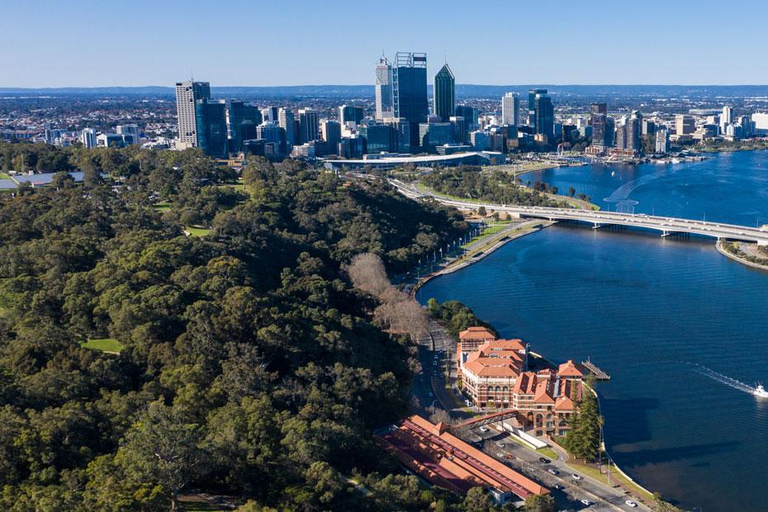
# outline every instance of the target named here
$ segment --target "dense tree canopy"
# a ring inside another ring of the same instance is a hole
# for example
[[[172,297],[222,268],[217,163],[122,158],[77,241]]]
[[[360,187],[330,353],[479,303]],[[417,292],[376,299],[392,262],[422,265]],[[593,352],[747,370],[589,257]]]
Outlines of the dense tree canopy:
[[[380,256],[391,273],[408,267],[447,238],[461,235],[467,227],[455,212],[406,200],[381,181],[353,182],[293,163],[274,166],[265,161],[254,161],[244,172],[246,194],[224,184],[233,177],[196,151],[160,152],[128,148],[124,150],[68,150],[58,171],[91,166],[109,178],[76,185],[62,175],[53,186],[0,195],[0,487],[0,506],[6,510],[154,510],[171,507],[177,494],[199,489],[251,500],[244,509],[347,510],[360,508],[359,499],[371,510],[456,509],[461,501],[441,491],[424,489],[414,477],[391,475],[399,467],[373,444],[371,430],[396,420],[405,410],[414,361],[406,336],[386,334],[372,321],[378,299],[352,287],[342,268],[361,252]],[[188,209],[213,230],[206,238],[183,236],[180,215]],[[117,355],[82,348],[91,338],[114,338],[125,348]],[[151,208],[156,202],[172,202],[171,212]],[[356,491],[351,479],[365,487],[365,492]],[[21,151],[14,145],[12,159]]]

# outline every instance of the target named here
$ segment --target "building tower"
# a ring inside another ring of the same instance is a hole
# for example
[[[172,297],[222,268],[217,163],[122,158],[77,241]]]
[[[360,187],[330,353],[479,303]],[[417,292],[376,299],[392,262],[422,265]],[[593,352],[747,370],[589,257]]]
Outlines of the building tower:
[[[546,93],[536,93],[534,100],[534,123],[535,133],[545,136],[549,143],[554,143],[554,111],[551,99]]]
[[[434,85],[433,90],[434,98],[434,114],[440,117],[443,122],[448,122],[450,118],[455,116],[455,77],[447,63],[444,65],[434,77]]]
[[[723,106],[722,113],[720,117],[720,129],[721,133],[725,133],[727,126],[733,124],[733,111],[732,107],[728,106]]]
[[[528,97],[528,125],[534,128],[536,127],[535,120],[536,115],[535,112],[535,99],[538,94],[546,95],[548,91],[545,89],[530,89]]]
[[[215,158],[227,158],[229,148],[227,118],[227,105],[225,100],[214,100],[203,98],[195,102],[196,135],[197,141],[197,147],[201,148],[208,155]]]
[[[210,99],[210,86],[209,82],[199,82],[190,81],[186,82],[176,83],[176,94],[178,129],[178,140],[180,148],[198,147],[199,144],[197,130],[196,103],[200,100],[205,100]]]
[[[314,141],[319,139],[319,112],[316,111],[310,108],[299,109],[300,139],[300,143],[304,143]]]
[[[295,142],[295,118],[293,113],[290,109],[284,108],[280,108],[278,112],[278,125],[285,130],[286,148],[286,152],[290,154]]]
[[[80,139],[82,143],[85,148],[92,148],[96,146],[96,131],[92,128],[84,128],[81,133]]]
[[[507,92],[502,99],[502,125],[508,125],[519,126],[519,97],[517,93]]]
[[[417,53],[397,52],[393,69],[393,102],[394,118],[404,118],[410,125],[410,145],[413,151],[419,144],[418,136],[419,130],[419,124],[427,120],[429,113],[429,106],[427,88],[427,55],[423,53]]]
[[[394,117],[393,102],[393,72],[392,67],[386,57],[382,56],[375,68],[375,94],[376,120],[382,120]]]

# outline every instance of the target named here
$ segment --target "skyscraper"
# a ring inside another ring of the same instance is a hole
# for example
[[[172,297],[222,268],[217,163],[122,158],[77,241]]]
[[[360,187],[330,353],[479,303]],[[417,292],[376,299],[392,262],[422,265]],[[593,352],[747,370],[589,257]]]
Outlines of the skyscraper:
[[[605,103],[592,103],[590,107],[591,116],[590,114],[589,124],[592,129],[592,145],[600,147],[608,147],[609,145],[608,141],[607,104]]]
[[[502,125],[510,125],[519,126],[519,97],[517,93],[507,92],[502,99]]]
[[[290,153],[294,145],[295,139],[295,120],[293,112],[289,109],[285,108],[280,108],[278,112],[278,125],[285,130],[286,148],[286,152]]]
[[[228,155],[228,138],[227,115],[226,111],[227,107],[225,100],[213,100],[205,98],[195,101],[195,112],[196,124],[197,146],[210,156],[220,158],[226,158]]]
[[[434,77],[433,97],[435,115],[439,116],[443,122],[448,122],[451,117],[455,116],[455,77],[447,63],[444,65]]]
[[[311,108],[299,109],[300,137],[300,142],[304,143],[320,139],[319,138],[319,113]]]
[[[423,53],[417,53],[397,52],[393,69],[393,101],[394,117],[403,118],[410,124],[411,148],[416,148],[419,144],[418,138],[419,124],[426,121],[429,114],[429,106],[427,90],[427,56]]]
[[[227,111],[229,131],[229,139],[230,151],[234,153],[240,152],[243,148],[243,141],[256,138],[256,128],[261,122],[261,114],[259,110],[256,106],[245,103],[239,100],[230,100]]]
[[[362,120],[364,116],[364,112],[362,107],[358,106],[350,105],[343,105],[339,107],[339,121],[342,125],[349,122],[353,122],[358,125]]]
[[[732,107],[728,106],[723,106],[722,113],[720,117],[720,129],[721,133],[725,133],[727,126],[733,124],[733,111]]]
[[[197,130],[196,107],[197,100],[210,99],[210,84],[207,82],[197,82],[189,81],[187,82],[176,83],[176,94],[178,129],[179,148],[199,147]]]
[[[535,116],[536,118],[535,109],[535,99],[537,95],[542,94],[547,95],[547,89],[530,89],[528,97],[528,124],[535,128]]]
[[[326,120],[321,121],[321,132],[322,138],[326,143],[328,154],[338,154],[338,145],[341,140],[341,126],[339,122],[334,120]]]
[[[375,68],[375,95],[376,119],[381,120],[394,117],[393,102],[393,75],[392,66],[386,58],[382,56]]]
[[[536,93],[534,100],[534,125],[536,134],[540,134],[546,137],[549,143],[554,143],[554,111],[551,99],[546,93]]]
[[[128,144],[139,144],[140,132],[138,126],[135,124],[129,124],[127,125],[120,125],[116,126],[116,133],[124,136],[124,141]]]

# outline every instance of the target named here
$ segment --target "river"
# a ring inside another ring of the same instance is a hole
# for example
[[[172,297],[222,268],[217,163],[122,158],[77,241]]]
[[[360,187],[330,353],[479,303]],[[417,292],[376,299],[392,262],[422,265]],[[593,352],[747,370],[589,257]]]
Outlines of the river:
[[[429,281],[419,292],[418,299],[461,300],[507,337],[520,337],[531,343],[534,350],[556,361],[590,358],[613,377],[611,382],[599,385],[607,448],[620,467],[645,486],[686,509],[768,511],[768,402],[726,385],[697,370],[704,367],[751,385],[762,379],[768,381],[768,273],[748,268],[717,254],[712,240],[693,237],[687,240],[663,239],[653,232],[593,230],[583,226],[567,225],[552,227],[514,241],[467,269]],[[768,152],[723,154],[702,162],[673,165],[650,165],[615,167],[593,166],[556,169],[529,174],[522,179],[541,179],[565,192],[571,185],[604,208],[753,225],[768,223]]]

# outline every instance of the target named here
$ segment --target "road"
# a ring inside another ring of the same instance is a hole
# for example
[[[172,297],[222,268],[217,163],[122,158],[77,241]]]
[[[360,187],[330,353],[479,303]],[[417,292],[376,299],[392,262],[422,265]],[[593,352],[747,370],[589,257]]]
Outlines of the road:
[[[414,199],[429,197],[445,205],[466,209],[475,209],[482,206],[489,210],[510,213],[517,215],[552,220],[570,220],[591,223],[596,227],[614,225],[636,227],[661,231],[664,236],[676,233],[688,233],[720,239],[730,239],[756,243],[761,246],[768,246],[768,231],[752,227],[687,219],[615,212],[609,212],[579,209],[521,206],[512,206],[488,203],[460,201],[421,190],[411,184],[392,179],[390,183],[405,196]]]

